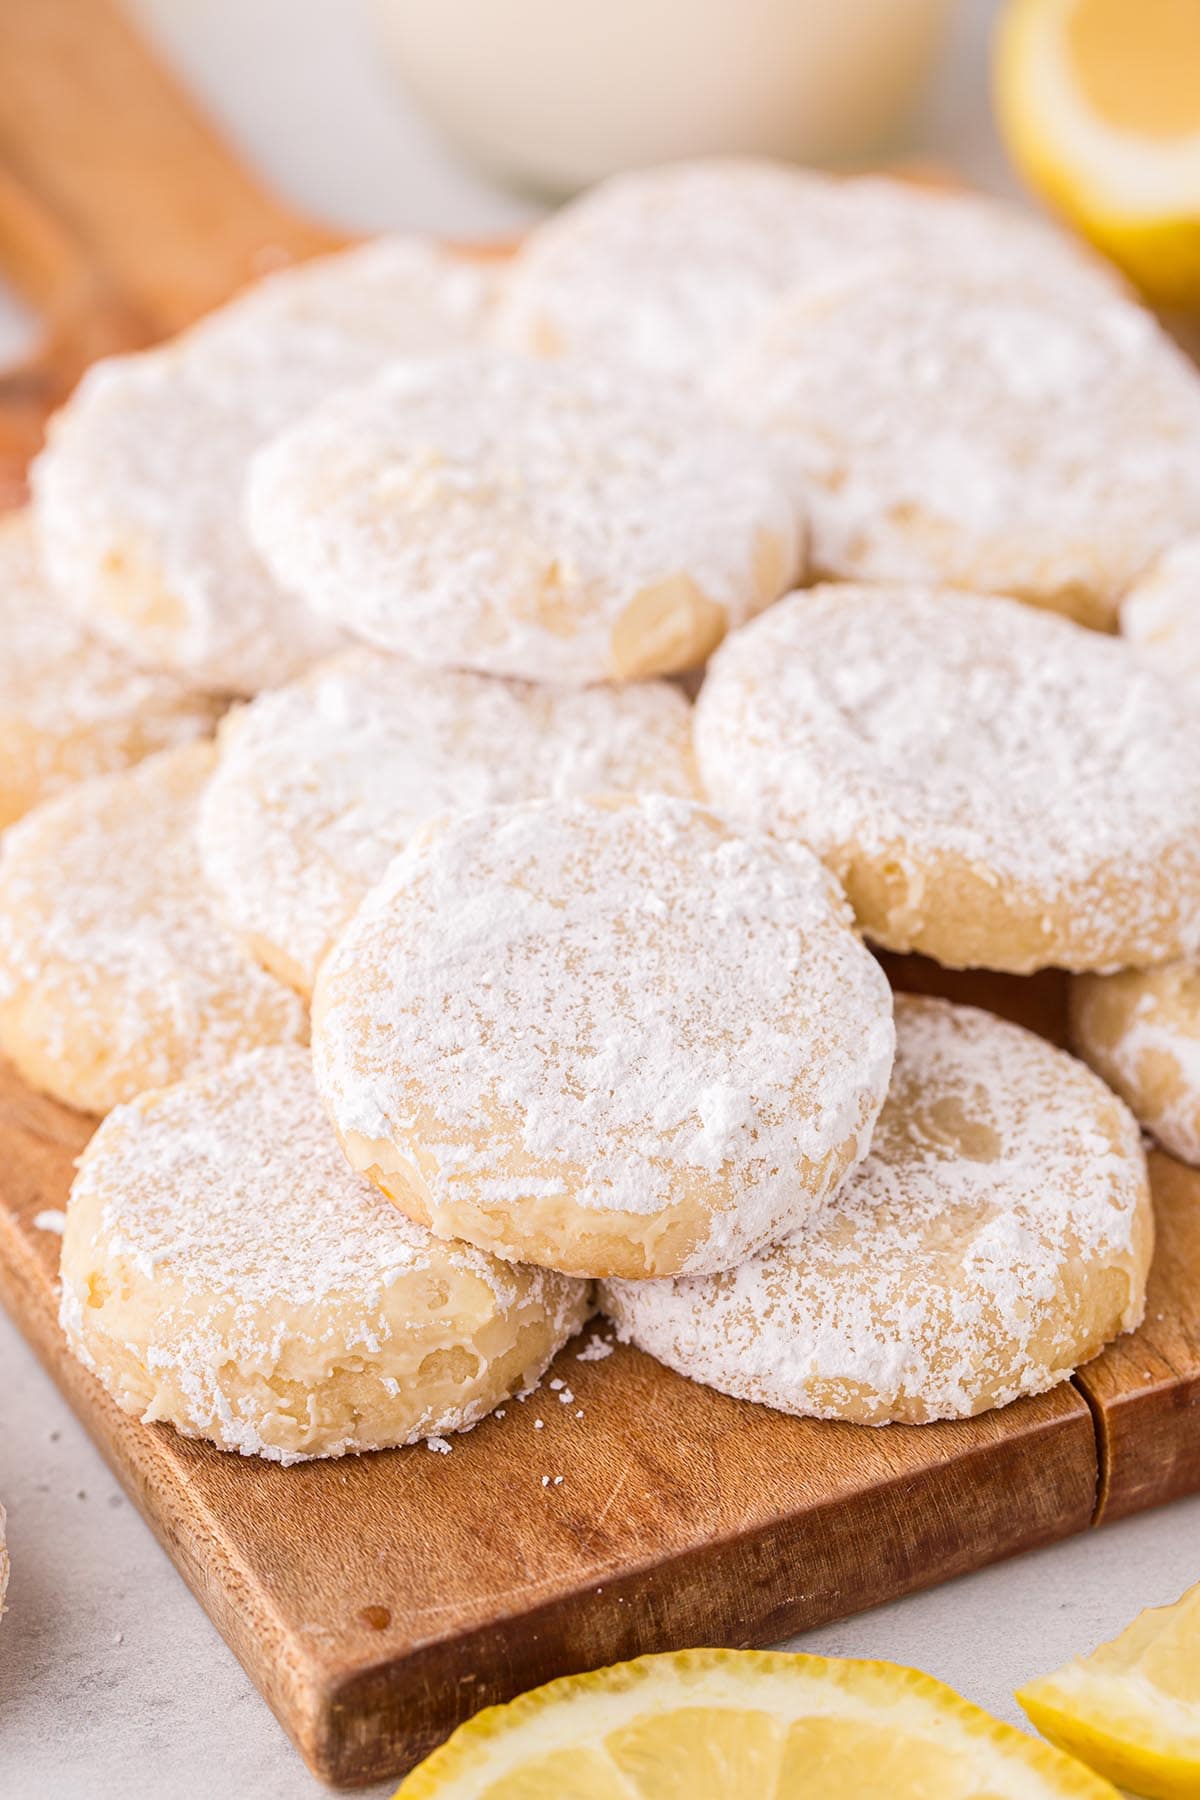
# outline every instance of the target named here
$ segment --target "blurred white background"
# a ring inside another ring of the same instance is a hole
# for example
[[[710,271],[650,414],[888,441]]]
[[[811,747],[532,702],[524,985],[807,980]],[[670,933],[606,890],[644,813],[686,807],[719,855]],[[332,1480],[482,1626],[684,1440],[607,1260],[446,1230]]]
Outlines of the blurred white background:
[[[538,204],[490,182],[451,148],[407,99],[378,51],[368,0],[130,0],[132,10],[176,61],[235,143],[287,197],[337,223],[365,230],[406,227],[466,235],[508,231],[536,214]],[[986,72],[987,43],[998,0],[957,0],[947,50],[899,148],[951,163],[966,179],[1000,191],[1017,192],[991,123]],[[583,0],[560,0],[566,11]]]
[[[371,0],[124,0],[129,11],[186,80],[236,149],[285,199],[330,223],[354,231],[413,229],[469,238],[511,234],[544,211],[545,201],[487,176],[428,119],[405,90],[381,52]],[[946,46],[917,108],[894,143],[897,154],[943,163],[977,186],[1020,197],[992,124],[987,88],[987,43],[999,0],[956,0]],[[31,340],[34,325],[0,286],[0,364],[13,359]]]

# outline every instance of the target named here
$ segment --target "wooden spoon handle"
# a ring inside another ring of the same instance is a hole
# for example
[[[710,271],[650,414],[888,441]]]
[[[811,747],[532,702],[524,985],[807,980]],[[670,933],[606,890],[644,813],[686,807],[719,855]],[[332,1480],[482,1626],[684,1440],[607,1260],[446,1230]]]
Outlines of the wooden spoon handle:
[[[241,168],[175,81],[163,70],[112,0],[0,0],[0,159],[24,190],[55,218],[83,258],[159,336],[183,327],[272,263],[297,259],[344,241],[284,207]]]
[[[41,318],[41,339],[25,361],[0,372],[0,511],[24,498],[26,465],[41,443],[46,417],[64,400],[89,362],[102,355],[141,346],[154,336],[153,328],[115,289],[103,271],[95,267],[51,212],[0,164],[0,265],[13,286]]]

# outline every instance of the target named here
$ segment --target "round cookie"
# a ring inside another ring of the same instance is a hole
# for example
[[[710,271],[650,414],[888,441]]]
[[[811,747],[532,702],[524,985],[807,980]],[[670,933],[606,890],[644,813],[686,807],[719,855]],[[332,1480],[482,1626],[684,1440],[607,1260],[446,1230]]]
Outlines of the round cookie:
[[[236,1451],[284,1463],[383,1448],[469,1428],[508,1395],[532,1384],[590,1312],[586,1285],[548,1272],[510,1265],[460,1244],[442,1242],[406,1219],[346,1164],[313,1089],[310,1058],[301,1048],[255,1051],[218,1071],[143,1094],[105,1119],[80,1161],[69,1202],[62,1254],[61,1323],[73,1350],[126,1411]]]
[[[459,671],[431,671],[364,646],[329,660],[292,685],[264,694],[227,718],[220,731],[218,766],[200,805],[199,844],[204,868],[226,919],[270,970],[308,994],[323,957],[364,896],[419,825],[445,810],[469,810],[546,795],[645,789],[696,797],[689,704],[675,685],[663,682],[567,689],[511,682]]]
[[[0,830],[41,801],[75,782],[126,767],[150,753],[208,733],[216,722],[217,705],[168,676],[143,670],[87,630],[50,596],[39,565],[29,515],[21,510],[0,523]]]
[[[1200,526],[1200,375],[1146,311],[1118,295],[1096,295],[1085,309],[1070,291],[1015,278],[954,278],[915,265],[786,299],[724,369],[714,388],[733,415],[767,432],[789,451],[812,509],[814,564],[820,574],[846,579],[924,581],[1013,596],[1097,626],[1114,627],[1120,598],[1159,549]]]
[[[1183,959],[1141,971],[1123,971],[1109,976],[1079,977],[1071,985],[1069,1001],[1072,1046],[1128,1104],[1138,1119],[1171,1154],[1190,1164],[1200,1165],[1200,962]]]
[[[323,964],[313,1001],[313,1047],[318,1086],[349,1157],[417,1221],[505,1256],[571,1272],[639,1277],[731,1267],[819,1206],[865,1149],[886,1089],[893,1045],[890,992],[878,966],[858,940],[836,885],[807,852],[737,836],[702,807],[666,796],[610,796],[499,808],[435,821],[400,854]]]
[[[341,627],[422,663],[565,684],[635,678],[687,669],[701,662],[726,631],[777,598],[802,565],[803,532],[790,474],[775,450],[667,384],[650,386],[616,367],[538,361],[497,351],[469,351],[398,364],[322,406],[255,456],[249,477],[248,516],[252,535],[277,580]]]
[[[123,772],[80,784],[29,813],[5,833],[0,858],[0,1049],[30,1084],[83,1111],[100,1113],[148,1088],[219,1067],[239,1053],[266,1044],[304,1041],[305,1011],[297,996],[263,970],[218,918],[206,892],[194,837],[199,795],[216,759],[212,744],[200,743],[162,752]]]
[[[712,661],[694,713],[701,779],[713,802],[734,820],[796,838],[815,850],[843,882],[863,931],[888,950],[920,950],[944,965],[1027,972],[1050,964],[1087,972],[1142,966],[1190,952],[1200,940],[1200,727],[1183,693],[1140,665],[1124,643],[1011,601],[911,587],[822,586],[790,596],[725,644]]]
[[[275,274],[164,347],[95,364],[51,426],[47,447],[32,467],[32,488],[48,573],[66,603],[134,657],[215,690],[248,693],[290,678],[338,645],[338,633],[277,587],[247,540],[241,514],[246,463],[257,446],[340,386],[358,381],[395,356],[443,349],[481,334],[494,292],[492,274],[419,239],[386,240]]]
[[[1030,1032],[973,1008],[898,994],[896,1063],[869,1153],[824,1209],[789,1237],[737,1269],[703,1279],[604,1284],[600,1300],[623,1336],[680,1373],[724,1392],[793,1414],[877,1424],[970,1416],[1055,1386],[1117,1334],[1141,1323],[1154,1224],[1145,1162],[1136,1125],[1124,1106],[1080,1063]]]
[[[762,159],[713,158],[617,175],[532,229],[514,262],[497,316],[497,333],[516,348],[552,355],[566,354],[630,362],[650,371],[704,381],[785,293],[815,287],[853,271],[874,275],[898,260],[914,259],[940,273],[1010,280],[1014,266],[1026,268],[1076,294],[1081,307],[1117,290],[1108,267],[1085,255],[1071,239],[1017,211],[974,195],[950,194],[887,178],[837,179]]]
[[[1120,608],[1120,633],[1135,647],[1141,658],[1173,680],[1187,683],[1194,690],[1200,690],[1200,535],[1186,539],[1163,553],[1127,594]]]

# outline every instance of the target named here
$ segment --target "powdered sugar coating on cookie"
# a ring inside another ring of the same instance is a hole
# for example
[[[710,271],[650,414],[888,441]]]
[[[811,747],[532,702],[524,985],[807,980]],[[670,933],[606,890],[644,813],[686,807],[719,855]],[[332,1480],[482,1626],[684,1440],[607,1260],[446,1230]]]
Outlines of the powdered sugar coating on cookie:
[[[1140,657],[1167,677],[1187,684],[1193,692],[1200,691],[1200,534],[1176,544],[1161,555],[1125,597],[1120,610],[1120,632],[1135,647]]]
[[[1154,1229],[1147,1174],[1136,1124],[1122,1103],[1084,1066],[1028,1031],[973,1008],[899,995],[896,1000],[897,1050],[892,1085],[868,1154],[824,1209],[783,1242],[730,1272],[705,1279],[605,1284],[601,1300],[624,1336],[681,1373],[728,1393],[797,1414],[878,1424],[968,1416],[1054,1386],[1119,1333],[1141,1322]]]
[[[210,743],[161,752],[129,770],[78,785],[29,813],[5,833],[0,858],[0,1046],[31,1084],[84,1111],[103,1112],[147,1088],[221,1066],[243,1051],[277,1042],[303,1042],[306,1032],[305,1010],[296,995],[263,971],[220,921],[207,898],[194,838],[198,797],[216,756]]]
[[[97,363],[51,425],[48,445],[31,470],[34,501],[48,572],[64,601],[131,654],[217,690],[249,693],[290,678],[337,646],[340,634],[277,586],[246,539],[240,504],[247,460],[258,446],[327,395],[361,379],[395,356],[438,351],[481,335],[495,293],[492,273],[417,239],[384,240],[271,276],[163,348]]]
[[[564,683],[633,678],[695,667],[727,630],[777,598],[802,565],[804,532],[788,474],[774,450],[668,384],[651,385],[614,366],[538,362],[497,351],[464,351],[439,358],[397,363],[371,381],[330,401],[257,454],[247,492],[250,532],[277,579],[338,625],[427,665]]]
[[[463,1245],[441,1242],[405,1218],[346,1164],[315,1093],[309,1056],[302,1048],[254,1051],[216,1073],[148,1093],[110,1114],[84,1153],[71,1193],[63,1250],[62,1322],[73,1348],[125,1407],[148,1422],[163,1419],[232,1450],[285,1462],[386,1446],[470,1427],[508,1393],[535,1380],[587,1311],[584,1285],[542,1270],[513,1267]]]
[[[1106,977],[1080,977],[1071,984],[1069,1008],[1072,1046],[1123,1099],[1169,1153],[1192,1165],[1200,1165],[1200,961],[1188,958],[1145,970],[1124,971]]]
[[[941,192],[886,178],[837,179],[762,159],[712,158],[623,174],[604,182],[531,231],[515,261],[497,318],[497,334],[508,344],[541,354],[592,356],[635,364],[650,371],[706,381],[782,295],[859,272],[873,276],[898,260],[915,260],[942,273],[1008,280],[1014,265],[1077,294],[1082,306],[1117,290],[1115,277],[1067,237],[1019,212],[979,196]]]
[[[1186,952],[1200,935],[1200,727],[1182,694],[1141,666],[1123,643],[1010,601],[915,587],[820,586],[791,596],[721,647],[694,710],[700,778],[713,802],[742,823],[797,838],[817,851],[844,884],[864,930],[889,949],[920,949],[946,964],[1027,971],[1050,964],[1085,970],[1144,965]]]
[[[50,594],[39,564],[30,517],[24,510],[4,519],[0,532],[0,828],[73,782],[125,767],[148,754],[206,734],[214,726],[218,710],[214,702],[167,675],[138,668],[109,644],[92,634]]]
[[[444,811],[473,809],[547,795],[647,789],[694,798],[697,792],[689,705],[679,689],[665,681],[570,689],[511,682],[459,671],[433,671],[363,646],[324,663],[293,685],[260,695],[251,705],[228,716],[220,732],[218,765],[200,806],[199,842],[204,868],[226,918],[271,969],[309,993],[320,961],[365,894],[420,824]]]
[[[715,389],[733,415],[768,432],[789,449],[813,512],[813,561],[820,573],[845,579],[926,581],[1015,596],[1095,625],[1113,626],[1121,597],[1157,551],[1200,525],[1200,375],[1146,311],[1120,296],[1099,297],[1085,310],[1069,292],[1019,279],[946,279],[916,265],[783,300],[750,343],[729,361]]]
[[[322,968],[313,1003],[314,1060],[319,1088],[350,1157],[416,1218],[502,1254],[582,1273],[650,1274],[729,1267],[818,1206],[866,1146],[887,1082],[893,1043],[890,992],[878,966],[855,937],[836,886],[808,853],[738,836],[700,806],[658,795],[536,802],[441,820],[414,840],[372,892]]]

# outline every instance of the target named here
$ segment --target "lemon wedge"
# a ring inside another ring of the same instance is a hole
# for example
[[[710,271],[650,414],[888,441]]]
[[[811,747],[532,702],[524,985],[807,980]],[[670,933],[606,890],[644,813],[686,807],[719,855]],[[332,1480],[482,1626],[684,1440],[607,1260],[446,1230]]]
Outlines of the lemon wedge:
[[[1012,157],[1031,183],[1159,304],[1182,309],[1200,307],[1200,3],[1190,0],[1009,0],[998,24],[993,64],[997,116]]]
[[[748,1651],[703,1649],[646,1657],[583,1675],[567,1677],[478,1714],[402,1783],[395,1800],[849,1800],[1048,1800],[1051,1796],[1115,1800],[1114,1788],[1069,1758],[995,1720],[925,1674],[887,1663]]]
[[[1195,1800],[1200,1794],[1200,1583],[1173,1605],[1144,1611],[1111,1642],[1018,1691],[1017,1700],[1042,1735],[1122,1785],[1152,1800]]]

